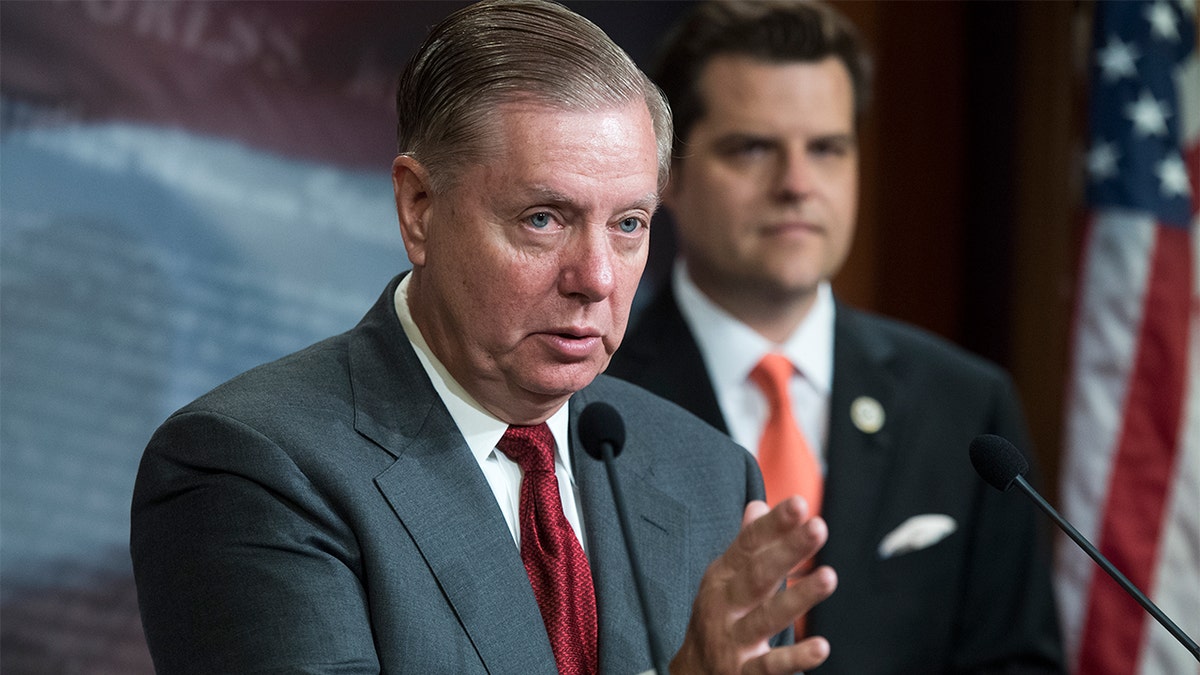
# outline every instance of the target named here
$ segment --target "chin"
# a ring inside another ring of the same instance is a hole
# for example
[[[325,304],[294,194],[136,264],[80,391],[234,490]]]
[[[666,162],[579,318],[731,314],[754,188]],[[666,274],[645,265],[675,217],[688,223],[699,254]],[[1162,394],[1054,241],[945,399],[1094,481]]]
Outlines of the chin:
[[[589,385],[603,370],[590,363],[582,364],[560,365],[546,373],[544,377],[540,377],[528,383],[528,389],[548,398],[568,397],[578,391]]]

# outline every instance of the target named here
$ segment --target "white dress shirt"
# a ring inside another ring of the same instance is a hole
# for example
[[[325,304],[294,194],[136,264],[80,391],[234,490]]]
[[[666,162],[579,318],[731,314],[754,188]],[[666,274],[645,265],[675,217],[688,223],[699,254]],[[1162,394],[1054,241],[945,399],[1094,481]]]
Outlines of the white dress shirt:
[[[395,310],[404,330],[433,385],[463,436],[490,486],[515,542],[520,545],[519,508],[521,471],[518,465],[497,449],[497,444],[509,426],[485,410],[450,374],[433,353],[413,320],[406,300],[411,273],[402,279],[394,295]],[[564,404],[546,421],[556,443],[555,470],[565,515],[586,551],[581,515],[577,506],[577,489],[574,482],[569,451],[569,406]]]
[[[799,372],[791,379],[789,391],[795,415],[809,445],[824,470],[829,413],[829,402],[833,373],[833,335],[835,307],[829,283],[820,284],[815,302],[802,322],[782,344],[774,344],[715,304],[697,288],[688,275],[685,263],[680,259],[673,268],[673,285],[676,301],[697,342],[723,415],[733,439],[752,453],[756,453],[759,440],[767,422],[769,407],[765,395],[748,377],[764,354],[779,353],[789,358]]]

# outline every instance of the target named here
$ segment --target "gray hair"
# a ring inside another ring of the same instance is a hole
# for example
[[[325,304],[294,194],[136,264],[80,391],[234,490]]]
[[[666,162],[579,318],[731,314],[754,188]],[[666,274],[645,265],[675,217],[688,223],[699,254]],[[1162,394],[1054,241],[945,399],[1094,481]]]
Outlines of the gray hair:
[[[435,191],[449,186],[464,165],[482,159],[489,136],[489,120],[499,104],[518,102],[530,102],[564,110],[595,111],[644,101],[651,116],[657,144],[659,189],[664,186],[669,173],[672,124],[670,109],[661,91],[597,25],[560,5],[546,0],[485,0],[455,12],[433,28],[404,71],[397,88],[398,149],[426,165]]]

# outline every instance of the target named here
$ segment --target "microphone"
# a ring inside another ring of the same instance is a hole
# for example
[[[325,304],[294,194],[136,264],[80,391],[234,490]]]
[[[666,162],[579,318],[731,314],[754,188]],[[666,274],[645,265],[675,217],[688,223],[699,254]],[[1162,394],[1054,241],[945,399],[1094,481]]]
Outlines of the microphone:
[[[997,435],[985,434],[976,437],[970,444],[970,458],[975,469],[986,482],[1001,492],[1007,491],[1014,483],[1112,578],[1193,655],[1200,662],[1200,647],[1125,576],[1042,497],[1026,480],[1023,475],[1029,468],[1028,462],[1016,447],[1006,439]]]
[[[667,663],[663,658],[660,640],[651,617],[651,612],[645,588],[645,583],[631,538],[627,512],[614,463],[615,457],[620,454],[625,442],[625,426],[619,413],[608,403],[596,402],[586,406],[579,418],[578,431],[585,450],[593,459],[604,462],[623,540],[631,568],[639,602],[647,630],[648,643],[653,665],[658,675],[668,675]]]

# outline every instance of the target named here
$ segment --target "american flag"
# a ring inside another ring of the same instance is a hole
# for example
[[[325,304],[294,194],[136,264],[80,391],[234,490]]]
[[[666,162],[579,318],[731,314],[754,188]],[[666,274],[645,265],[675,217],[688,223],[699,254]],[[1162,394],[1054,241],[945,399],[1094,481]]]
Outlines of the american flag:
[[[1090,145],[1087,156],[1088,226],[1079,282],[1060,500],[1068,519],[1190,636],[1200,635],[1200,288],[1197,203],[1200,192],[1200,63],[1197,59],[1195,6],[1157,0],[1150,2],[1096,2],[1090,100]],[[1163,674],[1200,673],[1196,659],[1065,537],[1058,547],[1057,578],[1065,640],[1073,672],[1084,674]]]

